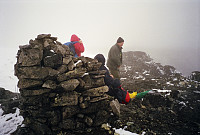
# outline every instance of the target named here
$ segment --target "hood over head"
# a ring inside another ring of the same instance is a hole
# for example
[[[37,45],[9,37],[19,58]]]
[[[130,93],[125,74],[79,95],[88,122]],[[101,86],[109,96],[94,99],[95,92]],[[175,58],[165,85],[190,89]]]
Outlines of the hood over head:
[[[104,64],[105,66],[105,58],[102,54],[98,54],[93,58],[98,60],[98,62],[101,62],[103,66]]]
[[[79,41],[80,40],[77,35],[73,34],[71,37],[71,42],[75,41]]]

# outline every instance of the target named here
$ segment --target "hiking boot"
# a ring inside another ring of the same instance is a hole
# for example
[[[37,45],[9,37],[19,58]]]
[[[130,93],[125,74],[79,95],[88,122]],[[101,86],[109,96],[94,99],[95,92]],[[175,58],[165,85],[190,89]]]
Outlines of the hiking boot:
[[[117,99],[113,100],[110,102],[110,105],[114,114],[119,117],[120,115],[120,105]]]

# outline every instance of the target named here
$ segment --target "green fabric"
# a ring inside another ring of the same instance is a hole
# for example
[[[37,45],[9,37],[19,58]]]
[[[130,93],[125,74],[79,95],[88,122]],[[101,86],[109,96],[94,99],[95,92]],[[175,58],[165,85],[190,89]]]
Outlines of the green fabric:
[[[150,90],[147,91],[139,93],[136,95],[136,99],[140,99],[144,97]]]
[[[112,46],[108,54],[107,67],[108,65],[109,69],[118,70],[118,67],[121,66],[122,62],[122,48],[118,46],[120,45],[116,44]]]

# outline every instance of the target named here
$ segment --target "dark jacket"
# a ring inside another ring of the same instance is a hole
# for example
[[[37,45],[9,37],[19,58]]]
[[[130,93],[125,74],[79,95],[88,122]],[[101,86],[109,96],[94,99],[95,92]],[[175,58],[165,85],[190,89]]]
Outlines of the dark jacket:
[[[120,65],[121,67],[122,63],[122,48],[117,44],[116,44],[112,46],[108,54],[107,67],[108,65],[109,69],[117,70]]]
[[[126,104],[130,102],[130,97],[128,92],[121,87],[121,84],[119,79],[113,79],[110,75],[109,71],[108,70],[105,66],[105,59],[103,55],[101,54],[99,54],[95,56],[95,59],[97,59],[99,63],[100,61],[102,64],[100,68],[98,69],[101,70],[106,70],[105,76],[104,79],[105,83],[109,88],[109,90],[107,94],[111,96],[113,96],[121,103]]]

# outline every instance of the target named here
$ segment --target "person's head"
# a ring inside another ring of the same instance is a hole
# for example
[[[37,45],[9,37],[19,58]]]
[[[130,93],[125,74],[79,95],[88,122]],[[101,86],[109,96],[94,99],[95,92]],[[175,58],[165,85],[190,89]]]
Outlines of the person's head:
[[[103,66],[104,64],[105,66],[105,58],[102,54],[98,54],[93,58],[98,60],[98,62],[101,62]]]
[[[71,37],[71,42],[78,41],[81,39],[76,35],[74,33]]]
[[[120,36],[117,40],[117,44],[121,47],[122,47],[124,43],[124,38],[123,40]]]

